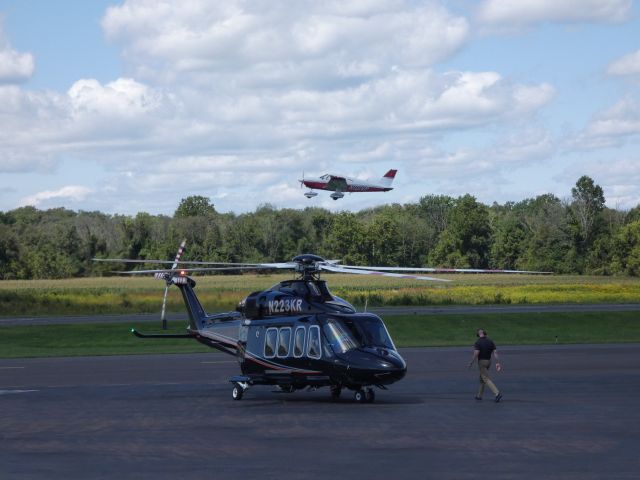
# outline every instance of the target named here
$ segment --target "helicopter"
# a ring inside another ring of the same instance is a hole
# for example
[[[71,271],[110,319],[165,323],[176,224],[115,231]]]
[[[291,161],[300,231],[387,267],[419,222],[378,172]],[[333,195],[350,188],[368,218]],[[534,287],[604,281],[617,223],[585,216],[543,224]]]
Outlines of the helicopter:
[[[241,373],[230,378],[233,400],[241,400],[248,389],[257,385],[277,386],[279,392],[292,393],[297,390],[329,387],[331,399],[338,399],[344,389],[352,390],[355,402],[370,403],[375,401],[375,388],[386,390],[388,386],[402,379],[407,374],[407,364],[398,351],[382,319],[373,313],[358,313],[353,305],[332,293],[320,275],[322,271],[366,275],[376,275],[444,282],[450,281],[442,278],[396,273],[392,271],[440,272],[442,269],[426,268],[372,267],[340,265],[338,260],[327,260],[315,254],[302,254],[285,263],[257,263],[185,262],[180,260],[185,245],[183,241],[174,261],[109,259],[93,259],[104,262],[143,263],[172,263],[171,268],[117,272],[131,274],[150,274],[166,283],[162,312],[163,328],[166,328],[165,308],[168,288],[175,286],[181,291],[190,322],[184,334],[147,334],[131,329],[137,338],[179,338],[192,339],[237,358]],[[213,314],[206,313],[195,292],[196,282],[188,273],[233,270],[261,270],[265,269],[286,269],[295,271],[294,278],[280,282],[265,290],[253,292],[240,301],[235,311]],[[445,269],[446,272],[478,272],[474,269]],[[543,272],[495,271],[491,272],[536,273]],[[187,267],[183,265],[207,265],[203,267]]]

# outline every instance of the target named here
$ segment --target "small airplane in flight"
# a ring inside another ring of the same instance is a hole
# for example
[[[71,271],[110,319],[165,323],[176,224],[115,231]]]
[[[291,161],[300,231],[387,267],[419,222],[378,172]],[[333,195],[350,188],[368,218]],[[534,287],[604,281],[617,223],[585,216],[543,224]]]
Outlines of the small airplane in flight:
[[[365,181],[351,178],[339,175],[327,174],[321,176],[317,178],[303,177],[299,182],[310,189],[304,195],[308,198],[316,197],[319,193],[312,191],[315,189],[333,191],[330,196],[334,201],[344,197],[345,192],[353,193],[354,192],[385,192],[393,189],[391,185],[398,170],[392,169],[387,172],[381,179],[376,182]]]

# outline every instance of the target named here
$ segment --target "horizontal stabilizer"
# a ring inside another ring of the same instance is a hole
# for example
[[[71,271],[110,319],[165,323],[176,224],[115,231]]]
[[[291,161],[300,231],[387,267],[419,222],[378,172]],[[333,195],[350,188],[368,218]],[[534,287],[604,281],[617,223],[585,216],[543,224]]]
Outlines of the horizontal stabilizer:
[[[139,332],[135,329],[131,329],[132,334],[139,338],[192,338],[195,336],[189,333],[185,334],[146,334]]]

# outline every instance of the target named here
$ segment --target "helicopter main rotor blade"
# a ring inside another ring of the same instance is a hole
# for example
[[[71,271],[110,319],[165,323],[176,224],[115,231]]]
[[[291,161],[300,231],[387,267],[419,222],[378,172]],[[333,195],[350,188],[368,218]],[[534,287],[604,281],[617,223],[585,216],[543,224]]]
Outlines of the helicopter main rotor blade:
[[[150,264],[156,263],[157,264],[166,264],[185,265],[209,265],[232,266],[236,265],[239,266],[259,266],[259,263],[244,263],[222,262],[196,261],[149,260],[135,259],[109,259],[93,258],[92,260],[97,262],[116,263],[127,263]]]
[[[320,264],[320,269],[340,273],[385,276],[399,278],[404,278],[421,280],[445,282],[450,282],[450,280],[433,277],[412,275],[379,271],[367,269],[347,268],[340,266],[329,264]]]
[[[363,266],[358,266],[344,265],[345,268],[368,270],[387,271],[410,272],[450,273],[485,273],[489,274],[493,273],[508,274],[527,274],[550,275],[554,272],[535,271],[517,270],[489,269],[455,268],[415,267],[385,267]]]
[[[217,267],[191,268],[161,269],[138,270],[124,271],[114,271],[111,273],[128,274],[133,275],[140,274],[163,273],[186,273],[197,272],[220,271],[249,270],[261,270],[272,269],[276,267],[247,266],[237,266],[233,267],[223,267],[215,268]]]

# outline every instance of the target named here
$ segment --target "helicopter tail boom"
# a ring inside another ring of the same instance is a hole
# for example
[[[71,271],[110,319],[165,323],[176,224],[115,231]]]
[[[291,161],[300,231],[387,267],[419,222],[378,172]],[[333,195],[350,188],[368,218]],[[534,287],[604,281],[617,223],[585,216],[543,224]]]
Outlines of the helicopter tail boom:
[[[155,277],[165,279],[168,285],[174,284],[180,289],[187,311],[189,319],[189,333],[180,338],[193,338],[206,345],[232,355],[237,354],[237,335],[241,314],[237,312],[232,312],[208,315],[202,306],[194,290],[196,282],[191,277],[174,274],[170,276],[159,274]]]

